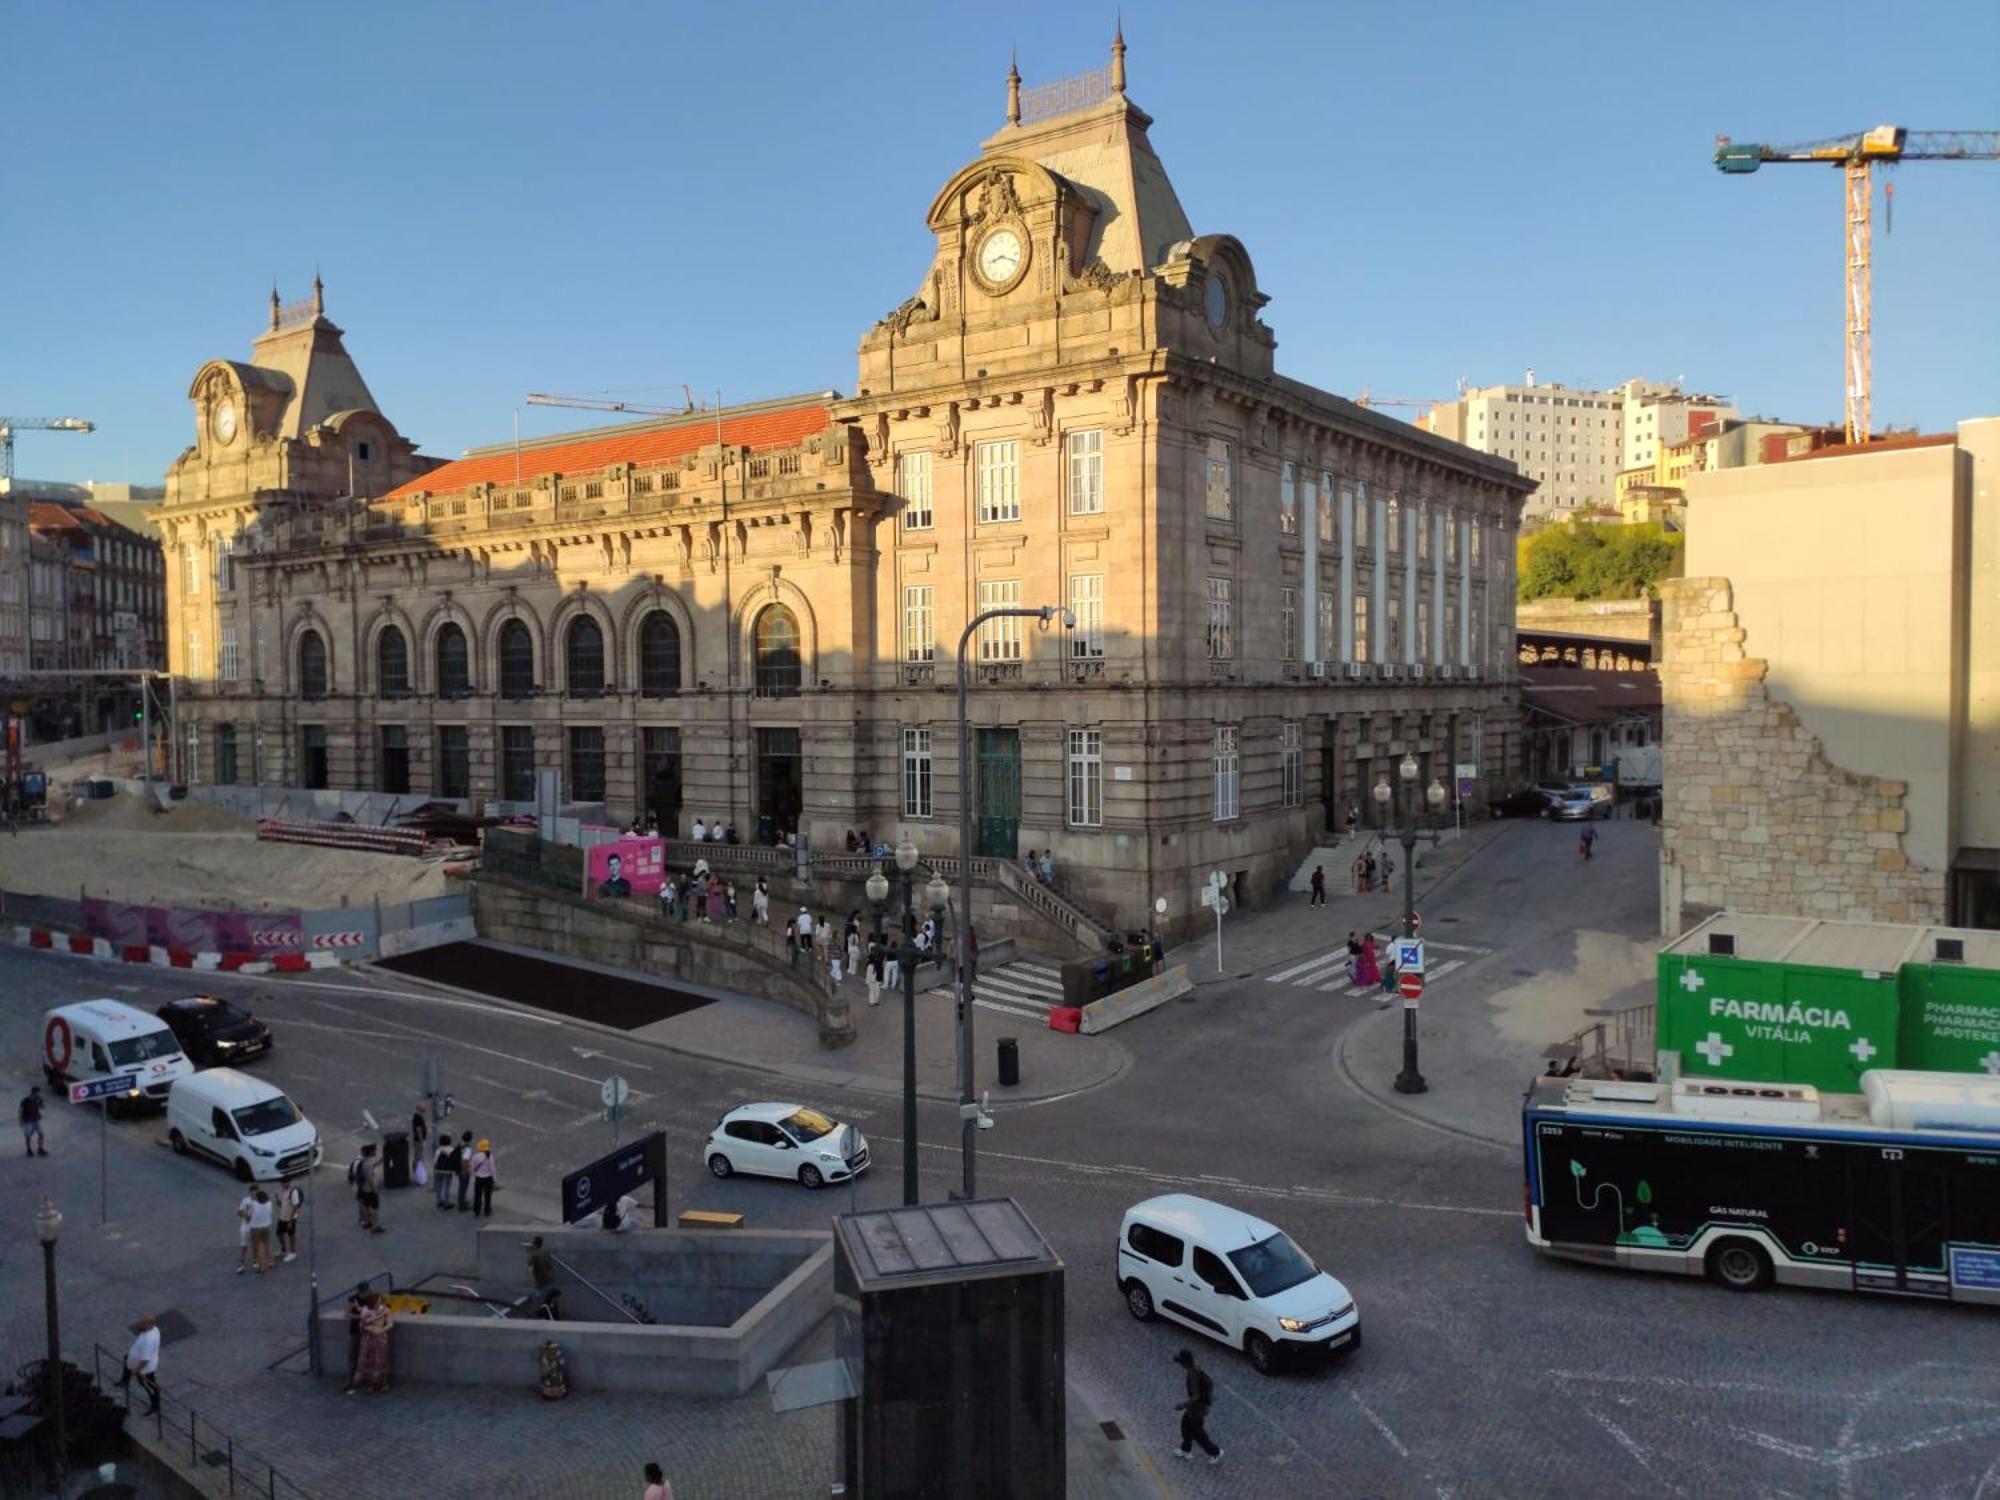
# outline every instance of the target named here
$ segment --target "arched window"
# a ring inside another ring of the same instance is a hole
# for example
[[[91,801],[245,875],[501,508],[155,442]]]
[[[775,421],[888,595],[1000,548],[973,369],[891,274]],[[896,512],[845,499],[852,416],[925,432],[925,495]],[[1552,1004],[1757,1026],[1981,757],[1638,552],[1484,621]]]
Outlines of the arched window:
[[[765,608],[757,618],[753,632],[754,690],[758,696],[781,697],[797,695],[801,686],[800,635],[795,617],[785,605],[774,604]]]
[[[325,642],[317,630],[308,630],[301,635],[298,647],[298,678],[300,695],[304,700],[317,700],[326,697],[328,690],[328,660]]]
[[[592,697],[601,695],[605,688],[604,641],[602,629],[594,618],[581,614],[569,626],[566,636],[565,663],[567,691],[572,696]]]
[[[681,684],[681,638],[676,620],[664,610],[655,610],[646,616],[640,630],[640,674],[642,695],[651,698],[676,696]]]
[[[456,623],[448,623],[440,628],[436,638],[436,690],[443,698],[464,698],[471,693],[468,644],[463,630]]]
[[[377,640],[377,689],[380,696],[386,698],[399,698],[408,696],[410,689],[409,652],[406,638],[398,627],[388,626],[383,629]]]
[[[532,695],[534,688],[534,657],[532,639],[527,624],[517,619],[510,619],[502,625],[498,638],[498,659],[501,696],[508,698],[524,698]]]

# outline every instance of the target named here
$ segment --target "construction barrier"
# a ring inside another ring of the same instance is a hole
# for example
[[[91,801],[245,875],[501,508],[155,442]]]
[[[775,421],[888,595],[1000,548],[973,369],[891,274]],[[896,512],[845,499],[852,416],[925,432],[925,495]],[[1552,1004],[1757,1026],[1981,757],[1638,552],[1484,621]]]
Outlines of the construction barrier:
[[[427,836],[419,829],[372,827],[354,823],[306,821],[265,818],[257,822],[257,837],[262,840],[416,856],[423,855],[428,845]]]

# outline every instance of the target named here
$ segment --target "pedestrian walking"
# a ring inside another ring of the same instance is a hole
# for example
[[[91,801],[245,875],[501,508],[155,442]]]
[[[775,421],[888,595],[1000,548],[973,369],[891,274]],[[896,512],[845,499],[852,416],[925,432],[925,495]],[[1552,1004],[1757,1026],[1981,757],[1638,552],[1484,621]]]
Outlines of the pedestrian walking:
[[[1396,992],[1398,971],[1393,955],[1393,946],[1385,939],[1385,956],[1381,964],[1380,981],[1381,999],[1377,1008],[1387,1008]]]
[[[531,1238],[527,1259],[535,1290],[535,1310],[538,1314],[545,1312],[551,1320],[556,1319],[560,1292],[555,1283],[553,1257],[546,1247],[542,1236],[536,1235]]]
[[[495,1186],[495,1163],[490,1140],[481,1139],[471,1157],[473,1187],[473,1200],[472,1211],[475,1217],[483,1215],[490,1217],[492,1213],[492,1198]]]
[[[468,1130],[461,1134],[456,1156],[457,1193],[456,1204],[457,1211],[468,1211],[472,1176],[473,1134]]]
[[[1346,829],[1347,835],[1350,839],[1354,837],[1357,831],[1359,815],[1358,807],[1350,803],[1346,815]]]
[[[424,1162],[430,1131],[425,1102],[420,1101],[414,1107],[410,1128],[411,1162],[416,1163]]]
[[[33,1085],[26,1096],[20,1101],[18,1113],[27,1156],[47,1155],[42,1123],[45,1100],[39,1085]]]
[[[347,1389],[350,1394],[359,1389],[380,1393],[388,1391],[390,1379],[390,1338],[394,1317],[380,1293],[370,1291],[364,1300],[358,1317],[359,1335],[353,1379]]]
[[[1326,884],[1323,866],[1316,865],[1310,878],[1310,894],[1309,906],[1314,907],[1324,906],[1326,901]]]
[[[752,912],[753,920],[760,925],[768,927],[770,918],[770,902],[768,886],[765,878],[759,876],[752,897]]]
[[[276,1235],[280,1262],[289,1263],[296,1259],[298,1223],[304,1200],[304,1188],[295,1180],[282,1185],[277,1201]]]
[[[676,894],[674,877],[669,873],[664,876],[658,896],[660,915],[666,919],[670,919],[674,916]]]
[[[798,935],[796,918],[788,918],[784,936],[784,940],[787,950],[796,953],[800,945]]]
[[[367,1143],[362,1146],[359,1155],[349,1169],[349,1177],[355,1189],[359,1221],[362,1227],[373,1233],[384,1233],[380,1220],[380,1167],[375,1143]]]
[[[248,1224],[250,1250],[257,1274],[263,1274],[272,1267],[272,1232],[276,1216],[276,1206],[266,1190],[260,1187],[251,1194]]]
[[[801,905],[796,922],[796,933],[799,946],[810,953],[813,947],[814,920],[808,908]]]
[[[845,954],[847,971],[855,974],[861,969],[863,953],[861,934],[858,915],[850,917],[845,937]]]
[[[1586,825],[1582,831],[1579,842],[1582,857],[1586,862],[1593,858],[1594,845],[1597,839],[1597,834],[1594,828]]]
[[[877,950],[872,945],[869,960],[865,967],[866,979],[867,1002],[871,1007],[879,1005],[882,986],[881,979],[881,967]]]
[[[235,1210],[239,1223],[239,1255],[235,1274],[243,1274],[247,1269],[251,1255],[250,1221],[253,1204],[253,1193],[246,1189]]]
[[[1151,936],[1150,945],[1151,972],[1156,976],[1165,973],[1165,952],[1163,940],[1156,929]]]
[[[449,1210],[452,1205],[452,1191],[458,1175],[459,1149],[453,1136],[447,1131],[441,1132],[439,1143],[432,1164],[435,1204],[439,1210]]]
[[[1041,883],[1047,886],[1053,887],[1053,864],[1052,851],[1045,849],[1041,853],[1038,869]]]
[[[1354,979],[1357,986],[1370,987],[1380,983],[1381,971],[1378,963],[1373,934],[1363,937],[1354,965]]]
[[[148,1415],[158,1413],[160,1404],[160,1393],[157,1377],[161,1339],[155,1318],[148,1314],[138,1319],[135,1336],[127,1354],[119,1383],[121,1390],[128,1390],[135,1379],[149,1398]]]
[[[724,889],[724,896],[725,914],[728,921],[733,923],[738,917],[739,908],[737,888],[733,880],[726,882]]]
[[[1222,1451],[1207,1434],[1205,1423],[1213,1402],[1213,1384],[1211,1378],[1197,1364],[1191,1350],[1183,1346],[1174,1357],[1174,1362],[1185,1371],[1187,1398],[1176,1406],[1181,1415],[1181,1439],[1178,1456],[1186,1460],[1192,1460],[1192,1448],[1198,1445],[1208,1456],[1211,1466],[1220,1462]]]
[[[640,1500],[675,1500],[671,1484],[666,1480],[661,1466],[656,1462],[648,1462],[644,1468],[644,1477],[647,1483]]]

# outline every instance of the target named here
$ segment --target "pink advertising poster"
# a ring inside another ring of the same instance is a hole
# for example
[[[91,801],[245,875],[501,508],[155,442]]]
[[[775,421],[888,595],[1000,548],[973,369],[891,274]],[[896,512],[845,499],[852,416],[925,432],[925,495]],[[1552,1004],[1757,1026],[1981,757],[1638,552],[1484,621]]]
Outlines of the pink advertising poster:
[[[664,841],[659,835],[649,836],[627,836],[591,846],[585,851],[590,893],[598,897],[619,898],[636,895],[657,895],[661,887],[664,864]]]

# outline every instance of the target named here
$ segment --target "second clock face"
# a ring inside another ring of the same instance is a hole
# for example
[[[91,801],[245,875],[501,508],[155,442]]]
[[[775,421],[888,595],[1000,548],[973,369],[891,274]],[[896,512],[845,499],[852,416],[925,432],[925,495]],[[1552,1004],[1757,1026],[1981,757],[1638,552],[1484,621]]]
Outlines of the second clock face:
[[[976,264],[982,279],[996,287],[1003,287],[1014,281],[1024,265],[1026,249],[1020,234],[1012,228],[1002,227],[990,231],[978,245]]]

